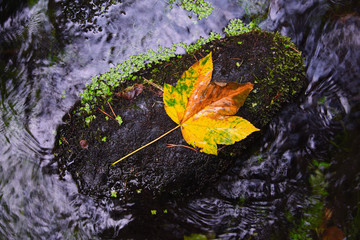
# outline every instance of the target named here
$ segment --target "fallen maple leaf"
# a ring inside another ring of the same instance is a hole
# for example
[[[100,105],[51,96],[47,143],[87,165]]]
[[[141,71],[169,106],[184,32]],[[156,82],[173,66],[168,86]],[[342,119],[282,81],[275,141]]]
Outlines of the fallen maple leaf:
[[[248,121],[238,116],[233,116],[244,103],[246,98],[252,89],[254,84],[248,83],[243,84],[232,82],[227,83],[211,82],[210,83],[213,69],[212,58],[212,54],[210,53],[187,70],[178,81],[175,87],[165,83],[163,98],[166,112],[173,121],[180,125],[183,136],[187,143],[195,147],[200,147],[204,153],[217,155],[217,144],[230,145],[245,138],[253,132],[259,130]]]
[[[195,147],[199,147],[205,153],[217,155],[217,144],[230,145],[245,138],[253,132],[259,130],[248,121],[238,116],[233,116],[244,103],[246,98],[252,89],[254,84],[248,83],[241,84],[234,82],[225,83],[215,82],[210,82],[213,70],[212,57],[211,53],[200,60],[183,73],[182,77],[177,81],[176,88],[168,84],[164,86],[163,100],[166,112],[172,120],[178,124],[178,126],[165,133],[156,139],[141,147],[113,163],[113,165],[153,143],[181,126],[182,134],[187,143]]]

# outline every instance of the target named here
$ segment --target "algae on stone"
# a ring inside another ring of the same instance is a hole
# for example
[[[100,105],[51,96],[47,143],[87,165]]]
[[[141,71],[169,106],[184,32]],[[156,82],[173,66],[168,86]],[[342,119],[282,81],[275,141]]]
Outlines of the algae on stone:
[[[111,191],[116,191],[119,200],[142,197],[149,191],[156,196],[166,195],[179,196],[186,196],[199,191],[210,182],[215,181],[236,159],[245,158],[258,148],[257,140],[262,133],[256,133],[241,142],[226,147],[222,146],[218,156],[209,156],[180,146],[186,144],[180,133],[176,131],[149,147],[115,166],[110,165],[113,161],[161,135],[168,129],[174,128],[174,124],[166,115],[159,90],[151,85],[144,85],[144,91],[132,101],[111,96],[110,101],[114,112],[122,117],[123,122],[121,126],[111,119],[106,122],[106,115],[99,110],[110,113],[112,111],[105,100],[93,102],[93,112],[79,114],[79,109],[84,106],[80,102],[76,104],[71,112],[64,117],[64,125],[59,127],[57,139],[66,139],[69,144],[56,145],[54,150],[59,166],[60,176],[69,171],[78,184],[81,193],[105,197],[111,196]],[[220,82],[252,82],[254,87],[245,104],[238,113],[259,128],[264,128],[284,104],[294,101],[306,82],[303,70],[303,61],[300,54],[287,39],[277,34],[257,30],[234,36],[208,42],[201,48],[185,55],[170,57],[164,62],[160,62],[133,73],[134,79],[122,79],[114,89],[117,93],[136,83],[143,83],[143,77],[161,86],[165,83],[175,84],[185,70],[208,53],[212,51],[214,64],[213,79]],[[83,120],[90,115],[95,116],[93,121],[87,127]],[[83,149],[78,145],[81,140],[88,141],[88,149]],[[178,147],[167,148],[168,143],[178,145]],[[143,189],[139,195],[137,189]],[[101,140],[106,136],[106,142]],[[279,68],[278,63],[284,64]]]

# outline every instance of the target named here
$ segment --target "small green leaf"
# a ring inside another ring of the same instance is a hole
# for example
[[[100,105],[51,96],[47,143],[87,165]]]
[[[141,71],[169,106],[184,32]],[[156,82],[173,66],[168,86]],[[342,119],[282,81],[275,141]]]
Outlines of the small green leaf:
[[[206,236],[202,234],[192,234],[189,236],[184,236],[184,240],[206,240],[208,239],[207,236]]]
[[[321,167],[325,169],[329,168],[331,164],[326,162],[321,162],[320,164],[319,162],[319,167]]]
[[[320,98],[317,102],[318,105],[321,105],[325,104],[326,100],[327,100],[326,96],[324,96]]]
[[[112,197],[116,198],[117,196],[117,192],[114,190],[112,190],[111,193],[111,197]]]
[[[120,115],[117,115],[115,119],[119,124],[120,126],[123,122],[123,121]]]
[[[64,89],[62,92],[62,97],[61,95],[62,99],[64,99],[66,98],[66,91]]]
[[[91,115],[87,117],[86,116],[85,121],[86,125],[89,126],[90,122],[96,118],[96,116],[92,115]]]

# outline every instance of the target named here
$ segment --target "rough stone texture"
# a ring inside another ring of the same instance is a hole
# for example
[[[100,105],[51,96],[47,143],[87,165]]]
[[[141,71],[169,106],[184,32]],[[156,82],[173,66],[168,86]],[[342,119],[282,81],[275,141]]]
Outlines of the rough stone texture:
[[[231,146],[219,146],[219,156],[208,155],[183,147],[167,147],[167,144],[187,145],[178,129],[165,137],[114,166],[111,163],[163,134],[177,125],[166,115],[159,90],[145,83],[141,94],[131,100],[120,98],[110,101],[114,112],[123,118],[122,126],[112,119],[105,120],[106,115],[99,111],[95,112],[96,118],[88,127],[84,122],[84,117],[74,113],[80,106],[79,102],[64,118],[64,124],[59,127],[57,138],[63,144],[57,144],[54,149],[60,177],[69,172],[76,181],[80,192],[93,196],[110,197],[112,191],[116,191],[119,200],[124,200],[148,193],[156,197],[186,196],[199,191],[207,184],[216,180],[224,170],[228,169],[235,159],[248,156],[258,149],[256,141],[263,132],[254,133],[246,139]],[[152,80],[161,86],[166,82],[175,85],[182,73],[198,60],[206,55],[209,51],[213,51],[213,61],[214,65],[213,80],[225,82],[254,82],[254,89],[237,115],[242,116],[258,128],[263,129],[277,112],[286,104],[295,100],[305,83],[305,79],[302,58],[289,40],[276,34],[256,31],[235,37],[229,37],[209,43],[200,50],[152,67],[135,74]],[[97,106],[112,116],[112,111],[107,103],[102,103]],[[124,82],[118,91],[136,83],[130,80]],[[83,148],[80,144],[80,140],[86,140],[89,148]],[[101,141],[106,135],[106,142]]]

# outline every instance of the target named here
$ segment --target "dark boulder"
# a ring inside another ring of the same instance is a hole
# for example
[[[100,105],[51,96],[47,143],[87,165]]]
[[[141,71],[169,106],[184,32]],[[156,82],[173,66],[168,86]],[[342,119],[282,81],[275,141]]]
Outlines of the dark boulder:
[[[204,154],[180,145],[187,145],[178,129],[160,140],[113,166],[111,163],[158,137],[177,125],[166,115],[160,91],[151,85],[145,84],[143,80],[133,81],[127,80],[115,91],[120,93],[129,86],[135,87],[127,98],[120,94],[115,95],[111,103],[101,102],[94,109],[102,109],[94,113],[96,117],[87,127],[84,120],[86,116],[77,114],[80,102],[64,117],[64,124],[59,126],[54,154],[61,177],[69,172],[78,184],[79,191],[92,196],[109,197],[116,192],[119,199],[130,198],[149,192],[153,196],[186,196],[199,191],[207,184],[217,180],[220,175],[233,164],[234,160],[248,156],[258,149],[257,140],[263,131],[255,132],[246,139],[230,146],[219,146],[218,156]],[[141,79],[146,78],[161,86],[166,82],[175,85],[182,73],[198,60],[212,51],[214,67],[213,80],[223,82],[250,82],[254,84],[254,88],[237,114],[248,120],[259,129],[263,129],[280,109],[286,104],[293,102],[306,83],[303,59],[290,40],[277,34],[260,31],[254,31],[234,37],[228,37],[208,43],[199,50],[193,53],[174,58],[136,73]],[[121,125],[113,119],[106,120],[105,112],[113,116],[112,110],[124,119]],[[167,144],[179,145],[168,148]]]

